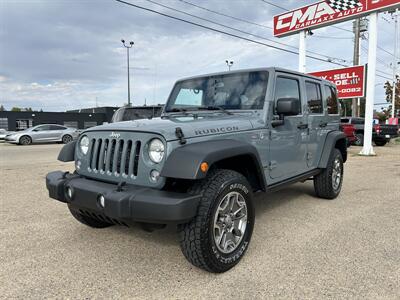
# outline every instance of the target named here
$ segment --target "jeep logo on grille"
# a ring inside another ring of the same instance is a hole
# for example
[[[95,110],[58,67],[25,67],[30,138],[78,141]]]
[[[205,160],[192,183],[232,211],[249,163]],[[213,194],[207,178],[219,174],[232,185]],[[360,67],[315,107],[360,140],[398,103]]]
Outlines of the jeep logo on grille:
[[[116,139],[120,138],[120,134],[115,132],[113,132],[110,134],[110,138],[116,138]]]

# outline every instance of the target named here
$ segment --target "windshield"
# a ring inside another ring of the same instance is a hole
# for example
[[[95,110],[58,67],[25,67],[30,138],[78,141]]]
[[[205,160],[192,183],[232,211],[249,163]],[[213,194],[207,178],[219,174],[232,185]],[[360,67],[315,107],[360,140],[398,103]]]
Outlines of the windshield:
[[[135,108],[137,107],[124,107],[117,110],[114,114],[112,118],[112,123],[124,121],[129,121],[143,119],[147,119],[155,117],[159,117],[161,114],[162,108],[161,106],[157,106],[153,107],[149,106],[150,107]]]
[[[254,71],[256,72],[237,73],[197,78],[178,82],[175,86],[167,103],[166,112],[208,109],[248,110],[257,109],[263,109],[268,81],[268,72],[264,71]]]

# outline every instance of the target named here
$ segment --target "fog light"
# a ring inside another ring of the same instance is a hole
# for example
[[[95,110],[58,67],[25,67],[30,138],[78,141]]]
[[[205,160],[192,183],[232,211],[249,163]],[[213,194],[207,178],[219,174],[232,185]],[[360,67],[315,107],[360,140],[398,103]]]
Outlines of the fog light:
[[[66,194],[69,199],[72,199],[73,193],[72,189],[69,187],[67,187],[66,190]]]
[[[102,195],[101,194],[98,198],[98,202],[100,207],[103,208],[105,207],[105,197]]]
[[[77,160],[75,164],[76,170],[80,170],[81,168],[81,161],[78,160],[78,162]]]
[[[152,170],[150,173],[150,178],[152,182],[157,182],[160,176],[160,172],[156,170]]]

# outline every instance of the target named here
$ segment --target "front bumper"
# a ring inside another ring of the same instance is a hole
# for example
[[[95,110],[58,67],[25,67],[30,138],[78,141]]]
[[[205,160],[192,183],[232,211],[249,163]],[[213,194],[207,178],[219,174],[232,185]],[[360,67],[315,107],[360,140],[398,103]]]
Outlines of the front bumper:
[[[4,138],[5,142],[12,143],[18,143],[18,137],[13,137],[7,136]]]
[[[131,224],[135,222],[160,223],[185,223],[191,219],[196,215],[198,203],[200,199],[200,195],[191,195],[183,193],[171,192],[142,187],[131,185],[126,185],[119,189],[117,185],[88,179],[75,174],[70,174],[67,172],[55,171],[46,175],[46,184],[50,197],[57,200],[68,204],[73,209],[89,215],[93,214],[97,217],[103,218],[106,220],[118,220],[114,223]],[[104,195],[105,201],[104,208],[99,205],[99,200],[100,195]],[[68,197],[66,191],[68,187],[72,190],[72,198]]]

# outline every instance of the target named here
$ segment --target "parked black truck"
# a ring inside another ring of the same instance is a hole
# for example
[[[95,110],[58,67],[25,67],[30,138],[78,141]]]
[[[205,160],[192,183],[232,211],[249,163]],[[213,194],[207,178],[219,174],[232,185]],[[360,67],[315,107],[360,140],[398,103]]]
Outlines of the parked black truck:
[[[387,144],[390,140],[390,139],[398,137],[398,129],[399,129],[397,125],[377,124],[373,126],[372,140],[376,146],[383,146]],[[341,118],[341,124],[353,124],[356,130],[355,133],[356,139],[353,143],[357,146],[362,146],[364,138],[364,125],[365,121],[364,118],[350,117],[345,118]]]

